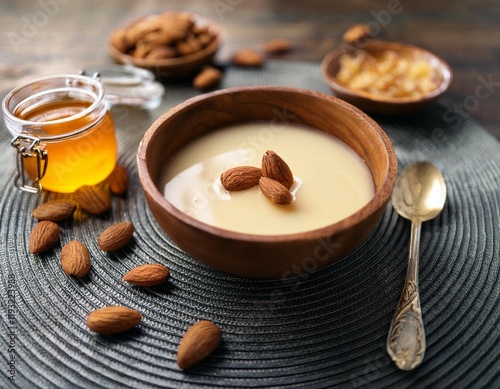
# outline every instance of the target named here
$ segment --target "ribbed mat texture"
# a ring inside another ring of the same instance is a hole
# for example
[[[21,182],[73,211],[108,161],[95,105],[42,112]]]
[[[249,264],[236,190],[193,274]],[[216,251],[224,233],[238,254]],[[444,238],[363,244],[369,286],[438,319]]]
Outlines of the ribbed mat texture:
[[[29,233],[36,223],[30,212],[46,198],[17,191],[12,184],[15,173],[14,151],[9,147],[10,137],[4,127],[0,133],[1,222],[0,233],[0,314],[0,387],[35,388],[354,388],[500,388],[500,145],[473,121],[452,119],[444,107],[435,104],[413,115],[392,118],[374,117],[394,143],[400,168],[419,160],[429,160],[442,169],[449,189],[445,210],[435,219],[422,225],[420,273],[421,301],[427,339],[427,350],[423,364],[413,372],[399,372],[385,351],[386,335],[404,283],[411,225],[396,214],[390,204],[380,223],[364,244],[346,258],[320,271],[303,274],[287,281],[247,279],[220,273],[196,262],[175,246],[157,225],[148,208],[136,173],[135,152],[145,131],[156,118],[180,102],[199,94],[189,86],[167,84],[163,105],[151,112],[116,107],[112,111],[116,123],[120,150],[119,162],[127,167],[132,180],[126,198],[114,197],[110,215],[61,223],[61,242],[45,255],[33,255],[28,252]],[[319,64],[271,61],[261,70],[226,68],[222,87],[250,85],[282,85],[328,92],[322,81]],[[189,326],[202,318],[218,323],[223,333],[221,344],[209,358],[186,373],[175,365],[178,342]],[[143,321],[133,330],[117,336],[96,335],[85,326],[88,312],[107,305],[125,305],[143,313]],[[82,280],[70,278],[62,271],[59,258],[61,246],[76,238],[88,247],[92,257],[92,273]],[[171,279],[164,285],[152,288],[136,288],[121,281],[122,276],[133,267],[150,262],[161,262],[171,269]],[[132,221],[136,227],[131,245],[110,255],[97,248],[97,237],[103,229],[119,221]],[[14,381],[10,380],[9,368],[14,367]]]

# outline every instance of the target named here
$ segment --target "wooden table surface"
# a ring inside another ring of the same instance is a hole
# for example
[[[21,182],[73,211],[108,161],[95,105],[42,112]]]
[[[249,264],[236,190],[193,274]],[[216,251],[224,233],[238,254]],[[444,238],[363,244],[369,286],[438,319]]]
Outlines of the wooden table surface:
[[[19,0],[0,0],[0,24],[2,31],[0,43],[0,93],[2,97],[10,89],[26,79],[56,72],[73,72],[91,64],[111,63],[105,51],[105,38],[113,28],[132,18],[171,9],[193,11],[220,23],[223,33],[223,44],[217,56],[218,61],[226,61],[234,50],[241,48],[258,48],[264,42],[277,37],[286,38],[293,42],[294,50],[281,58],[286,59],[320,62],[325,55],[339,44],[342,34],[350,25],[361,22],[370,23],[374,30],[379,30],[383,39],[400,41],[417,45],[436,53],[450,64],[454,72],[454,81],[448,93],[439,101],[450,109],[450,117],[472,117],[500,140],[500,4],[498,0],[430,1],[388,0],[336,2],[325,0],[291,1],[283,0],[182,0],[178,1],[130,0],[41,0],[37,1]]]

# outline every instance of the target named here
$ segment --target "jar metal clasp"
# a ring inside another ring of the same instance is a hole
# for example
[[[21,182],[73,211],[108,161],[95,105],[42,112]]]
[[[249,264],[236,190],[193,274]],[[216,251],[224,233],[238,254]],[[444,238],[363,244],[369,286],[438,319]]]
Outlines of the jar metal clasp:
[[[17,175],[14,182],[16,187],[23,191],[31,193],[39,193],[42,189],[40,181],[46,173],[48,161],[48,154],[40,145],[40,139],[26,135],[21,135],[14,138],[11,142],[11,146],[17,150]],[[25,160],[27,158],[36,158],[36,177],[34,181],[34,186],[28,185],[28,178],[24,168]]]

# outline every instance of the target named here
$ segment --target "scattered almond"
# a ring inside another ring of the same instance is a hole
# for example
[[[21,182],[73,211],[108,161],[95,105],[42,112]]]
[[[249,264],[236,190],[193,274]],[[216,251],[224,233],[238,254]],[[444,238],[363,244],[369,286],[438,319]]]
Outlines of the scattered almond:
[[[259,181],[259,185],[261,190],[265,196],[271,200],[274,204],[281,205],[287,205],[291,203],[293,199],[293,197],[289,190],[279,182],[267,177],[261,177]]]
[[[95,332],[102,334],[113,334],[126,331],[132,328],[139,323],[142,318],[141,314],[135,310],[130,308],[119,306],[109,306],[90,312],[87,318],[87,324],[88,328]]]
[[[261,67],[264,63],[264,56],[260,53],[253,50],[245,49],[244,50],[240,50],[234,53],[232,59],[233,64],[244,67]]]
[[[73,240],[65,245],[62,250],[60,258],[62,267],[66,274],[79,278],[86,276],[90,271],[91,264],[90,259],[90,255],[85,245],[77,240]]]
[[[371,36],[371,34],[368,25],[364,24],[357,24],[352,26],[344,33],[343,37],[343,41],[350,44],[354,44],[366,38]]]
[[[84,185],[77,189],[74,194],[75,199],[83,210],[93,215],[99,215],[105,212],[110,209],[111,205],[111,200],[107,194],[99,188],[95,186]]]
[[[262,176],[267,177],[279,182],[288,189],[293,185],[294,179],[292,172],[287,163],[277,154],[273,151],[269,150],[263,155],[262,162]]]
[[[56,222],[61,221],[73,216],[74,211],[76,210],[76,206],[75,202],[68,200],[52,200],[38,206],[32,213],[32,216],[41,221],[46,220]]]
[[[198,322],[189,328],[183,337],[178,348],[177,357],[177,363],[180,369],[187,369],[198,363],[212,353],[219,344],[221,337],[221,332],[218,326],[207,320],[203,320]]]
[[[262,176],[262,172],[259,168],[251,166],[239,166],[230,169],[221,174],[220,180],[225,189],[229,191],[240,191],[249,189],[259,184],[259,180]]]
[[[42,253],[42,252],[46,251],[56,244],[59,238],[60,231],[59,226],[55,223],[51,221],[45,220],[47,221],[41,221],[37,223],[31,232],[29,243],[29,251],[34,254]]]
[[[128,190],[129,178],[126,168],[122,165],[116,165],[114,169],[108,178],[108,184],[111,191],[113,194],[121,196]]]
[[[100,235],[98,239],[98,245],[101,250],[107,252],[118,250],[130,241],[132,237],[134,230],[134,225],[129,222],[120,222],[113,225],[104,230]]]
[[[193,85],[196,89],[203,90],[207,90],[215,87],[221,83],[222,77],[222,72],[214,67],[207,66],[195,77],[193,81]]]
[[[286,53],[290,51],[292,47],[292,45],[290,41],[285,39],[275,39],[264,44],[264,50],[266,53],[273,54],[282,54]]]
[[[124,275],[123,280],[129,283],[139,286],[146,286],[146,287],[159,285],[165,282],[169,277],[170,273],[169,269],[165,266],[160,264],[145,264],[134,268]]]

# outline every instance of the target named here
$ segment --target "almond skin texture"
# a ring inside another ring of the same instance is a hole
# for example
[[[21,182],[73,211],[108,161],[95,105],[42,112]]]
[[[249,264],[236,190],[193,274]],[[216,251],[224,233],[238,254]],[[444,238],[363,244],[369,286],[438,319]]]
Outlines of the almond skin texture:
[[[121,165],[116,165],[114,169],[108,178],[108,182],[109,188],[113,194],[121,196],[127,191],[129,183],[129,178],[128,173],[125,167]]]
[[[188,369],[201,361],[213,352],[220,342],[221,336],[221,332],[218,326],[211,322],[206,320],[202,320],[190,327],[183,337],[178,348],[177,357],[177,363],[180,369]]]
[[[91,264],[90,259],[90,255],[85,245],[77,240],[73,240],[64,246],[61,252],[61,263],[62,267],[66,274],[79,278],[86,276],[90,272]]]
[[[68,218],[72,217],[77,207],[75,202],[68,200],[52,200],[42,204],[38,207],[32,212],[32,216],[41,221],[46,220],[56,222],[64,220]]]
[[[102,334],[113,334],[126,331],[132,328],[142,320],[142,315],[137,311],[130,308],[118,306],[109,306],[90,312],[87,318],[87,325],[90,330]]]
[[[221,174],[220,180],[225,189],[229,191],[240,191],[249,189],[259,184],[259,180],[262,176],[262,172],[260,168],[249,166],[238,166],[230,169]]]
[[[293,175],[287,163],[277,154],[273,151],[267,150],[262,159],[262,176],[267,177],[279,182],[289,190],[294,181]]]
[[[111,208],[111,200],[107,194],[99,188],[95,186],[84,185],[76,190],[74,194],[76,200],[81,208],[85,211],[93,215],[100,215],[102,214]]]
[[[263,66],[264,62],[264,56],[258,52],[253,50],[245,49],[237,51],[233,56],[232,59],[233,64],[238,66],[245,67],[259,67]]]
[[[109,227],[103,231],[100,235],[98,239],[98,245],[101,250],[107,252],[118,250],[128,243],[131,239],[134,231],[134,225],[129,222],[120,222]]]
[[[59,226],[55,223],[51,221],[41,221],[36,224],[31,233],[29,241],[29,251],[34,254],[42,253],[42,252],[46,251],[56,244],[59,238],[60,231]]]
[[[259,181],[259,185],[261,190],[266,197],[271,200],[274,204],[281,205],[287,205],[291,203],[293,199],[293,197],[289,190],[284,186],[278,182],[272,179],[266,177],[262,177]]]
[[[134,268],[124,275],[123,280],[129,283],[139,286],[146,286],[146,287],[159,285],[167,281],[169,277],[170,273],[169,269],[165,266],[160,264],[145,264]]]

